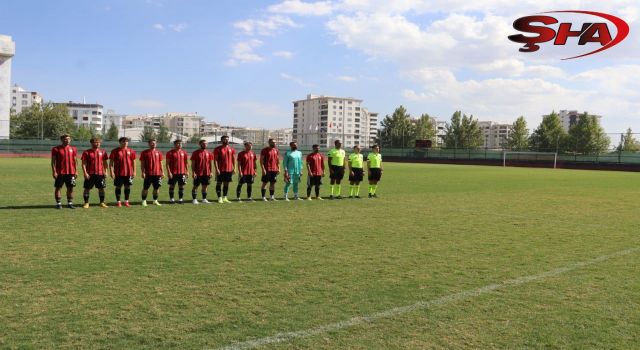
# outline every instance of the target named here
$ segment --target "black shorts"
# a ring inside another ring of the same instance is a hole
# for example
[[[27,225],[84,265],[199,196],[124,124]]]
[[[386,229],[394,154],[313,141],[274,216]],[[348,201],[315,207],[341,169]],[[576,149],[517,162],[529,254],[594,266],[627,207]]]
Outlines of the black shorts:
[[[253,184],[255,176],[253,175],[244,175],[239,177],[239,183],[242,184]]]
[[[184,174],[173,174],[173,176],[166,182],[171,186],[175,186],[175,184],[177,184],[181,186],[185,185],[187,182],[187,176]]]
[[[131,176],[116,176],[116,177],[114,180],[114,186],[118,187],[125,186],[131,186],[133,183],[133,177]]]
[[[265,174],[261,176],[263,177],[261,179],[263,183],[267,183],[268,182],[273,183],[277,182],[277,180],[278,172],[274,171],[269,171]]]
[[[331,165],[331,174],[330,178],[333,180],[342,180],[344,177],[344,166],[339,166]]]
[[[361,168],[352,168],[353,176],[350,173],[349,177],[349,181],[360,182],[363,180],[363,169]]]
[[[211,176],[196,176],[193,181],[194,187],[196,187],[200,185],[208,186],[210,183]]]
[[[59,188],[63,187],[64,184],[68,188],[72,188],[76,186],[75,177],[75,175],[66,174],[64,175],[58,175],[55,180],[54,182],[54,186],[55,188]]]
[[[85,178],[83,186],[84,189],[91,189],[95,186],[98,189],[104,189],[106,186],[106,179],[104,175],[99,175],[91,174],[88,180]]]
[[[216,181],[219,182],[232,182],[232,178],[233,172],[220,172],[216,177]]]
[[[369,181],[380,181],[382,173],[382,172],[380,168],[371,168],[370,171],[368,178]]]
[[[144,179],[143,189],[145,190],[149,189],[150,186],[153,185],[153,188],[156,189],[160,188],[162,184],[162,177],[160,176],[151,176],[147,175]]]
[[[313,186],[318,186],[322,185],[322,176],[307,176],[307,185],[308,187]]]

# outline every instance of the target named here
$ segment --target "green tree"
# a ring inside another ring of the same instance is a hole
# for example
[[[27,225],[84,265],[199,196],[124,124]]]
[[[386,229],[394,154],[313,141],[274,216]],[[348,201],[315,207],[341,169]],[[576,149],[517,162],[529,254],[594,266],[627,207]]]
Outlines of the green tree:
[[[526,121],[523,116],[521,116],[513,123],[511,132],[507,140],[507,145],[510,150],[519,151],[523,151],[528,149],[529,143],[529,132]]]
[[[80,141],[87,141],[91,139],[95,134],[92,129],[83,125],[77,127],[73,134],[73,139]]]
[[[534,130],[529,139],[529,148],[534,151],[557,151],[555,150],[563,151],[565,147],[566,141],[568,136],[562,127],[561,121],[557,113],[553,112],[550,115],[544,116],[538,128]]]
[[[473,149],[481,147],[484,143],[482,130],[480,128],[477,120],[473,119],[473,116],[468,116],[460,111],[456,111],[452,116],[450,123],[447,126],[445,132],[444,143],[446,148],[452,148]]]
[[[413,147],[412,143],[415,138],[415,126],[406,110],[403,106],[399,106],[391,116],[387,115],[380,124],[383,130],[381,134],[383,144],[388,147]]]
[[[599,123],[598,118],[585,112],[579,116],[577,123],[570,128],[569,133],[569,149],[577,153],[586,154],[598,154],[607,150],[610,144],[610,138],[608,137]]]
[[[618,151],[631,152],[636,152],[640,151],[640,142],[633,136],[632,129],[628,128],[626,132],[623,136],[621,144],[618,147]]]
[[[104,136],[104,139],[107,141],[114,141],[118,139],[119,137],[119,132],[118,128],[115,123],[115,122],[112,121],[110,126],[107,132]]]
[[[436,140],[435,139],[436,135],[435,124],[435,120],[427,114],[422,114],[419,118],[415,120],[415,134],[414,138],[420,140],[432,140],[435,145]]]
[[[148,140],[156,138],[156,134],[152,126],[145,126],[140,136],[141,141],[148,141]]]
[[[161,124],[161,125],[158,132],[156,136],[158,143],[166,143],[170,142],[170,138],[171,138],[169,131],[169,129],[163,124]]]
[[[193,134],[188,140],[189,143],[198,143],[202,137],[200,134]]]
[[[55,104],[48,102],[42,105],[36,104],[24,110],[20,113],[12,117],[10,122],[11,138],[33,138],[56,139],[63,134],[73,134],[75,130],[75,124],[69,114],[67,107],[62,104]]]

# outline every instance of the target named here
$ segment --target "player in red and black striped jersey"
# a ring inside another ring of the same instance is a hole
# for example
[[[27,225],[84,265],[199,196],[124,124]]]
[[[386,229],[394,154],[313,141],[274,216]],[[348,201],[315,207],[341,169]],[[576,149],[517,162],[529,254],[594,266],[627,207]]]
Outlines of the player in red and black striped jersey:
[[[319,193],[320,193],[320,187],[322,183],[321,181],[325,174],[325,170],[324,159],[323,155],[319,151],[319,145],[315,144],[312,147],[313,152],[307,155],[306,160],[307,168],[308,172],[307,181],[307,199],[311,201],[311,193],[312,187],[315,187],[315,198],[318,200],[322,200],[322,198]]]
[[[128,148],[129,139],[125,137],[120,137],[119,142],[120,146],[112,150],[109,157],[110,160],[109,165],[110,175],[114,180],[115,192],[117,203],[117,207],[121,207],[122,205],[120,200],[122,187],[124,186],[125,203],[124,204],[125,207],[130,207],[129,201],[130,193],[130,188],[133,183],[133,180],[136,174],[136,169],[135,164],[136,154],[135,150]]]
[[[277,180],[277,176],[280,172],[279,151],[273,139],[268,139],[269,146],[262,149],[260,157],[260,162],[262,170],[262,181],[261,192],[263,201],[267,201],[266,196],[266,186],[269,182],[270,200],[275,202],[275,184]]]
[[[216,175],[216,192],[218,199],[218,203],[227,203],[231,202],[227,199],[229,184],[232,180],[232,176],[234,172],[235,164],[235,149],[229,145],[229,137],[225,135],[221,137],[221,145],[215,148],[213,153],[214,157],[214,163]]]
[[[179,198],[178,203],[183,204],[184,188],[188,175],[188,153],[182,147],[182,140],[178,139],[174,141],[174,149],[170,150],[166,155],[166,167],[168,179],[170,202],[171,204],[175,203],[174,196],[175,185],[178,184],[178,194]]]
[[[104,202],[105,198],[106,176],[108,168],[108,154],[106,150],[100,148],[101,140],[95,137],[90,140],[92,148],[84,151],[81,157],[84,180],[84,190],[83,195],[84,203],[83,208],[89,208],[89,203],[90,191],[94,186],[98,189],[100,201],[100,207],[105,208],[109,207]]]
[[[193,204],[199,204],[197,200],[197,188],[202,184],[202,203],[210,203],[207,199],[207,189],[211,179],[213,154],[207,150],[207,141],[203,139],[199,141],[200,148],[192,153],[191,158],[191,164],[193,184],[192,192]]]
[[[162,152],[156,149],[157,143],[157,139],[148,139],[149,149],[142,151],[140,156],[141,170],[141,175],[144,180],[142,194],[141,192],[142,201],[141,205],[147,207],[147,199],[148,190],[153,184],[153,204],[157,206],[162,206],[158,201],[159,189],[161,186],[164,175],[162,164],[163,156]]]
[[[248,141],[244,143],[244,150],[238,154],[237,158],[239,181],[236,189],[237,201],[240,201],[242,185],[247,183],[247,197],[249,201],[253,201],[252,196],[252,186],[256,173],[257,167],[256,163],[257,159],[255,154],[252,150],[252,143]]]
[[[61,198],[61,189],[64,184],[66,187],[67,203],[67,207],[71,209],[76,209],[73,205],[73,189],[75,186],[75,182],[77,171],[77,148],[70,145],[71,137],[67,134],[65,134],[60,137],[62,144],[52,148],[51,155],[51,163],[52,175],[55,181],[54,184],[54,194],[56,202],[56,209],[62,209]]]

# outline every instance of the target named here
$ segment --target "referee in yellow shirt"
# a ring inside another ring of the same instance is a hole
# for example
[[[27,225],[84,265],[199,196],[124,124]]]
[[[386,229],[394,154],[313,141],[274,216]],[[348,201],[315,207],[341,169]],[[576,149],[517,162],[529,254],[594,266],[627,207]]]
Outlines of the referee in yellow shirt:
[[[382,165],[382,157],[380,153],[380,149],[378,145],[374,145],[372,148],[372,152],[368,154],[367,159],[368,173],[369,187],[369,191],[368,198],[377,198],[376,194],[378,183],[381,178],[383,170]]]
[[[330,199],[342,199],[341,194],[341,182],[343,178],[346,164],[346,152],[342,148],[342,144],[340,140],[336,140],[334,143],[335,147],[328,152],[328,159],[330,175],[330,188],[331,192]]]

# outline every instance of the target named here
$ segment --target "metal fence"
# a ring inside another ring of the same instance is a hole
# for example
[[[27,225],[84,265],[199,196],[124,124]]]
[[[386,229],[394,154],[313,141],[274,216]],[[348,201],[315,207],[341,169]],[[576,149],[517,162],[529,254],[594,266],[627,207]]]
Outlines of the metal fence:
[[[456,149],[434,148],[430,149],[400,148],[384,148],[380,151],[384,157],[389,157],[393,159],[413,161],[426,161],[430,160],[443,161],[477,161],[502,162],[505,150],[475,149]],[[611,150],[604,153],[596,155],[566,154],[558,154],[558,162],[586,163],[595,164],[599,163],[640,165],[640,152],[626,152]],[[59,141],[47,140],[15,140],[0,140],[0,154],[11,154],[17,156],[44,156],[50,153],[51,148],[59,144]],[[520,154],[513,154],[508,156],[508,161],[539,162],[548,162],[554,159],[548,152],[529,152]],[[139,152],[148,148],[147,142],[130,142],[129,147]],[[88,141],[75,141],[71,143],[80,150],[91,148]],[[102,148],[109,149],[118,147],[118,143],[113,141],[102,141]],[[174,147],[171,143],[162,143],[157,146],[159,150],[166,152]],[[189,152],[198,149],[198,145],[193,143],[186,143],[183,148]],[[310,147],[302,147],[298,149],[304,154],[311,153]],[[266,145],[254,144],[254,151],[258,152]],[[218,145],[210,141],[208,148],[212,149]],[[239,151],[242,150],[243,146],[237,144],[233,146]],[[363,154],[368,154],[369,149],[363,149]],[[280,146],[280,150],[285,151],[287,147]],[[327,149],[321,149],[322,153],[326,153]]]

